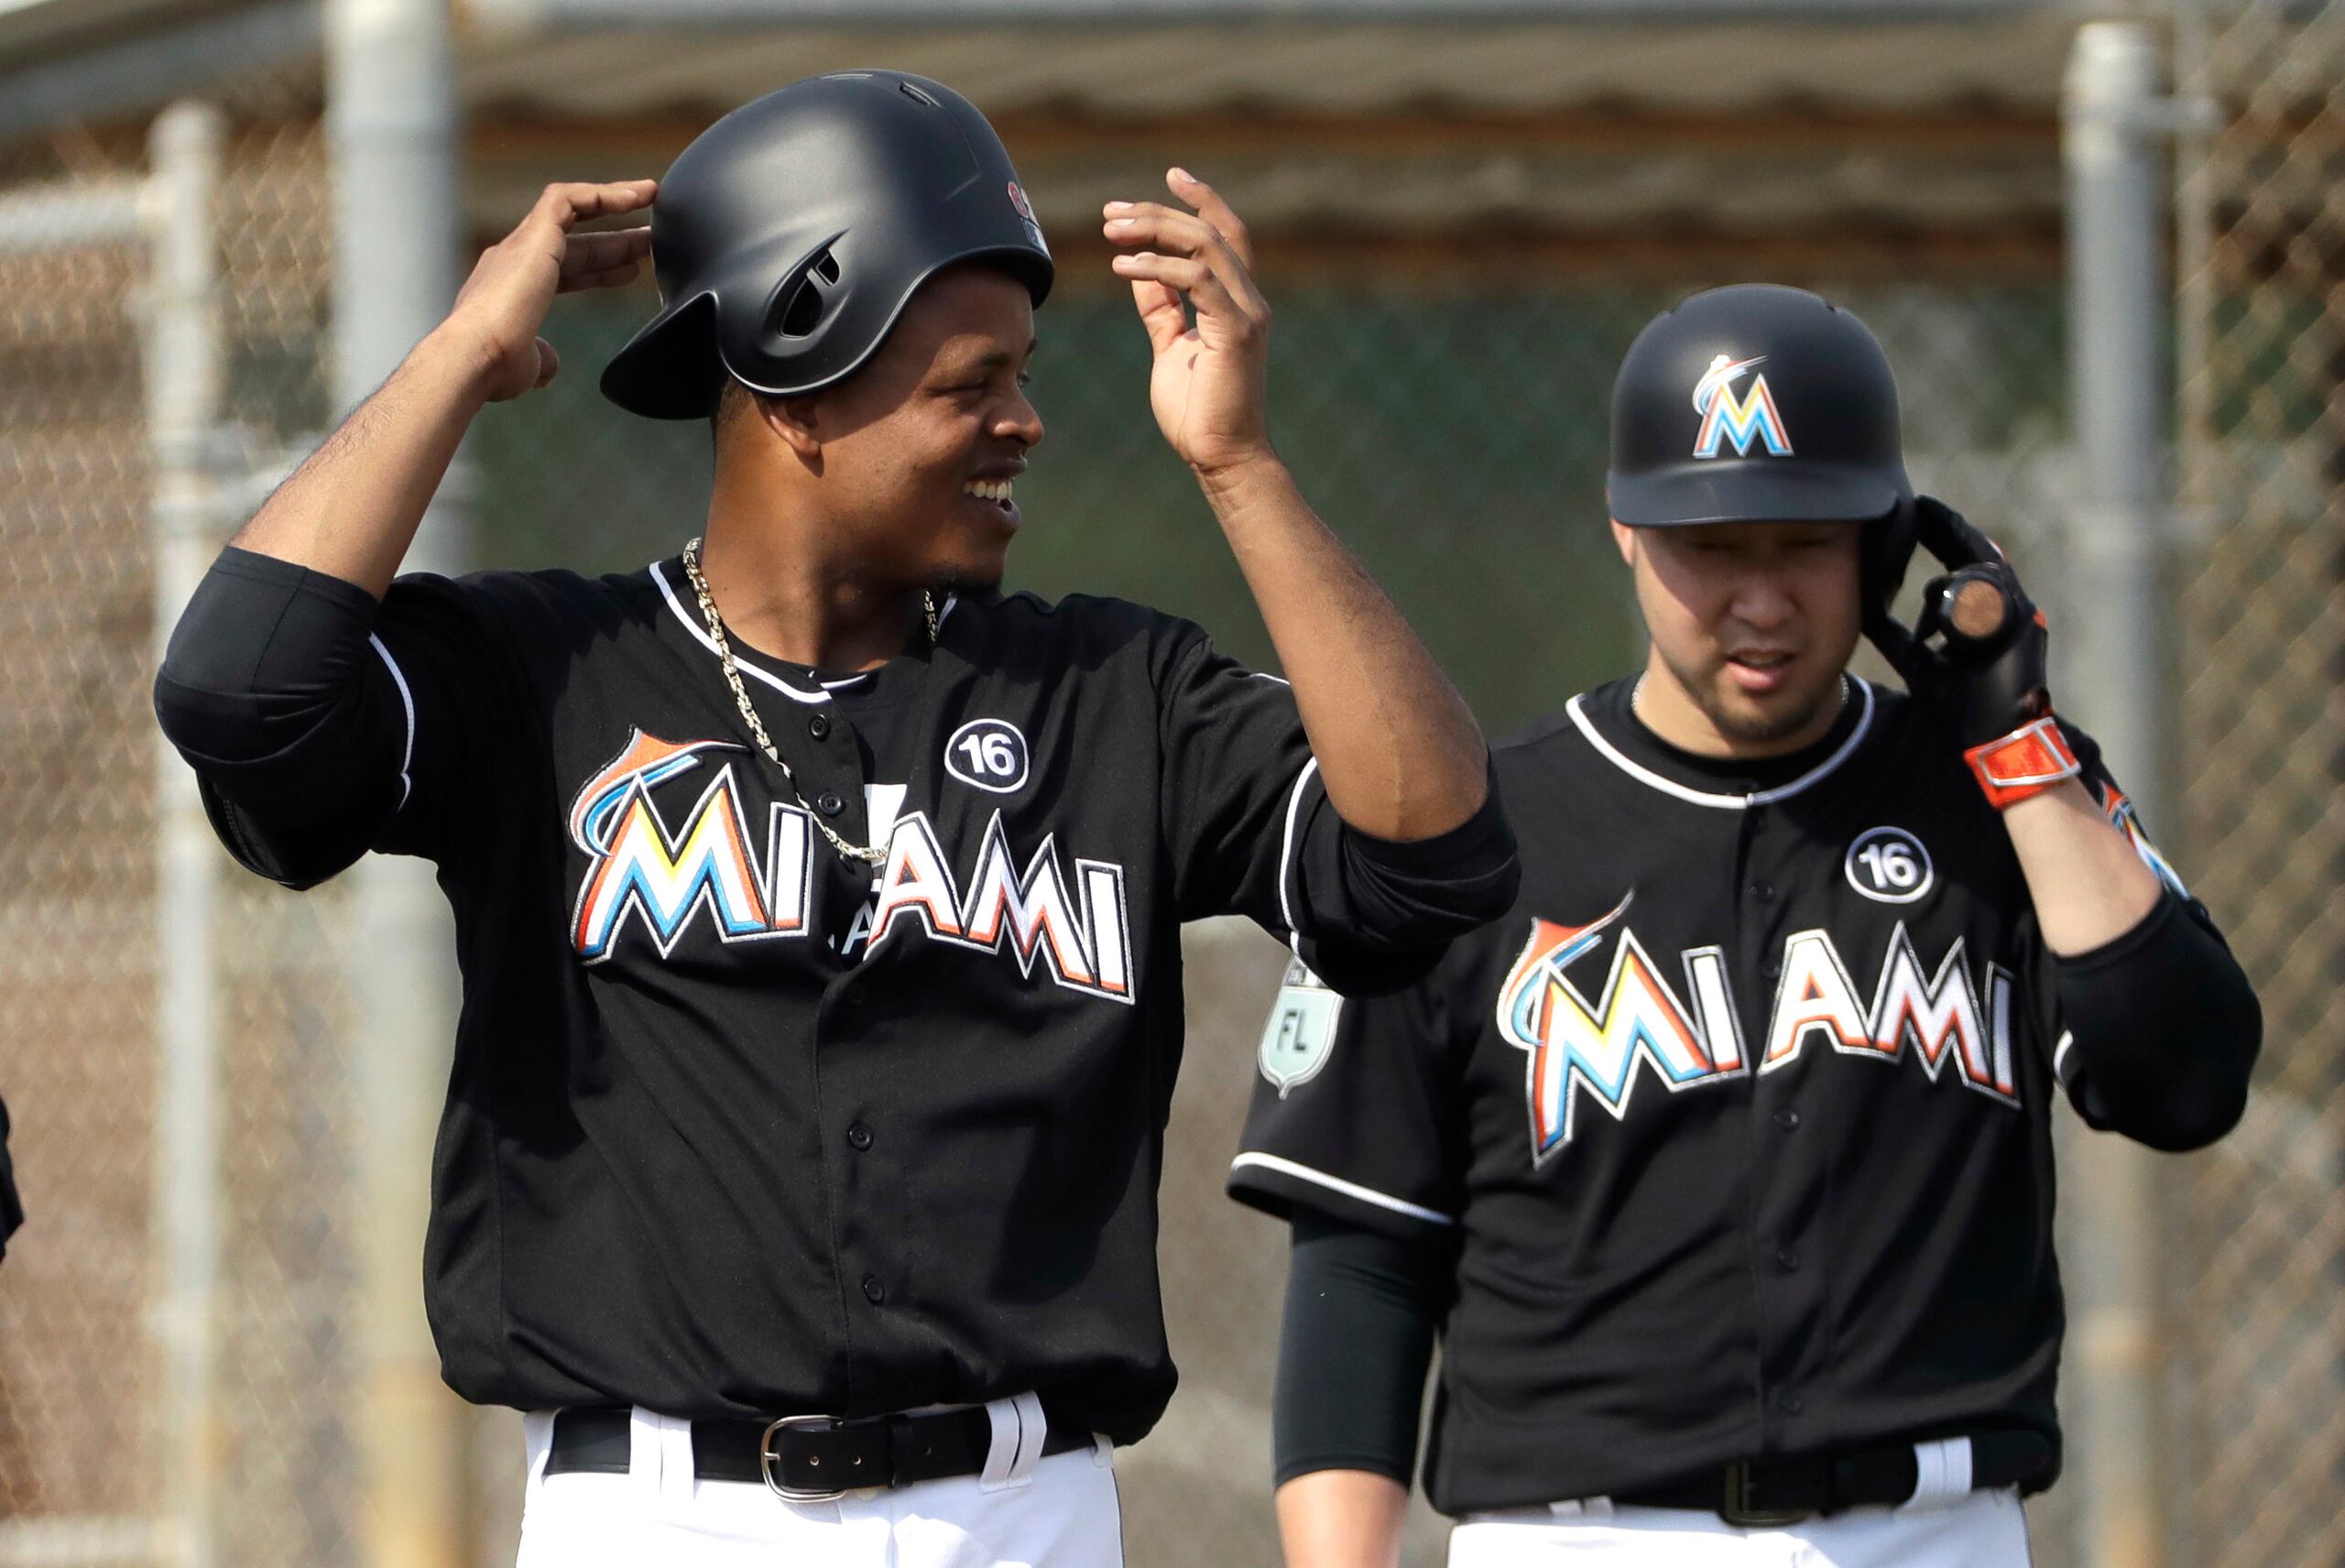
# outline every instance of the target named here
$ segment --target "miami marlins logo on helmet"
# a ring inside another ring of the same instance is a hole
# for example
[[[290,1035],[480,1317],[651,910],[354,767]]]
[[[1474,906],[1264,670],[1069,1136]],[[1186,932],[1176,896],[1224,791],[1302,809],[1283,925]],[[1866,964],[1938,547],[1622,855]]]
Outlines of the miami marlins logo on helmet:
[[[1764,354],[1739,361],[1721,352],[1692,390],[1692,406],[1702,419],[1692,455],[1702,459],[1718,456],[1722,440],[1731,441],[1737,455],[1749,456],[1753,439],[1763,441],[1767,453],[1777,456],[1793,455],[1791,441],[1763,375],[1754,375],[1747,390],[1738,397],[1733,384],[1769,358]]]

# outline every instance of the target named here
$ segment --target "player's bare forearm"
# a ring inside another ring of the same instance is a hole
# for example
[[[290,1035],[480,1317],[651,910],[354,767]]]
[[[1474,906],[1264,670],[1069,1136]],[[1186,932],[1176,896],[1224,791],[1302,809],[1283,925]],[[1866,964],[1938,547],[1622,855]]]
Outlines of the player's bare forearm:
[[[2125,836],[2099,811],[2082,782],[2071,779],[2060,787],[2008,806],[2001,814],[2023,873],[2045,945],[2056,954],[2068,956],[2095,950],[2136,927],[2157,903],[2161,885]]]
[[[1404,1487],[1386,1475],[1367,1471],[1333,1469],[1311,1472],[1286,1482],[1277,1489],[1275,1502],[1286,1568],[1396,1568],[1408,1493]]]
[[[1330,800],[1347,825],[1381,839],[1402,841],[1427,839],[1460,825],[1481,805],[1487,788],[1487,748],[1469,710],[1389,598],[1310,506],[1282,463],[1267,455],[1228,470],[1200,474],[1200,481],[1249,584],[1292,687]]]
[[[450,314],[270,498],[232,542],[350,582],[379,598],[388,587],[466,429],[486,402],[511,399],[547,384],[559,370],[559,356],[537,331],[559,294],[624,285],[636,276],[650,245],[648,226],[574,233],[581,221],[646,208],[656,193],[653,180],[550,184],[511,234],[484,251],[458,294]]]
[[[356,408],[270,497],[232,540],[236,546],[342,579],[380,598],[390,583],[466,430],[487,398],[482,357],[461,342],[436,332],[413,351],[387,382]]]

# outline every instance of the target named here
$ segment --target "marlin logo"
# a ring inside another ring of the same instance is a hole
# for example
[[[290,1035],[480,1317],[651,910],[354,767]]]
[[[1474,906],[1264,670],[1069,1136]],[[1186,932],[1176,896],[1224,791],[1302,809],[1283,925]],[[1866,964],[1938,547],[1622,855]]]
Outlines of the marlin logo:
[[[1748,389],[1738,397],[1733,384],[1769,358],[1763,354],[1739,361],[1719,353],[1694,388],[1691,406],[1702,419],[1692,455],[1710,459],[1719,454],[1722,439],[1732,443],[1737,455],[1749,456],[1753,439],[1762,440],[1770,455],[1787,456],[1794,454],[1789,436],[1763,375],[1754,375]]]
[[[1532,933],[1500,991],[1496,1020],[1502,1038],[1527,1053],[1527,1094],[1534,1161],[1543,1161],[1571,1139],[1577,1089],[1593,1097],[1617,1121],[1625,1113],[1640,1059],[1651,1065],[1672,1092],[1739,1074],[1744,1070],[1739,1036],[1727,995],[1722,953],[1712,947],[1685,953],[1688,985],[1708,1025],[1699,1028],[1628,928],[1620,929],[1598,1002],[1592,1004],[1566,974],[1570,965],[1596,949],[1628,909],[1634,894],[1590,925],[1573,927],[1534,917]]]
[[[804,811],[776,803],[770,809],[762,859],[756,855],[730,761],[716,768],[679,828],[671,832],[650,796],[654,787],[701,768],[711,753],[745,751],[738,744],[712,740],[669,743],[632,729],[626,747],[585,783],[573,805],[568,824],[573,842],[590,857],[573,920],[573,949],[590,964],[607,959],[630,914],[638,916],[663,959],[671,953],[697,912],[705,909],[723,942],[803,935],[808,896],[810,829]]]

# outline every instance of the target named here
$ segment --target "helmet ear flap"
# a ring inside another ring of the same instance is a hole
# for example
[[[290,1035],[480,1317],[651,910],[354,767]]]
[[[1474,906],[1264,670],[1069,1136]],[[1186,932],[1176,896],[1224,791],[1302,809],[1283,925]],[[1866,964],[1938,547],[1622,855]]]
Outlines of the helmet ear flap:
[[[1860,553],[1860,595],[1865,624],[1869,628],[1886,621],[1917,545],[1918,523],[1914,499],[1903,495],[1888,516],[1864,526]]]

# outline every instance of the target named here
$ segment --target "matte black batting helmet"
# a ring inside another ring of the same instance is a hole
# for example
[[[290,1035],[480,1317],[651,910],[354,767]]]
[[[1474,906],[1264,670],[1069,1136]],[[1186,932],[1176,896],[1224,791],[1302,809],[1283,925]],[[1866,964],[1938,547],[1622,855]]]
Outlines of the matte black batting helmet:
[[[1866,536],[1864,599],[1868,614],[1884,614],[1913,550],[1912,488],[1903,465],[1897,387],[1882,347],[1857,316],[1805,289],[1746,283],[1692,295],[1646,325],[1625,355],[1614,387],[1608,498],[1611,517],[1639,528],[1719,522],[1838,520],[1877,525]]]
[[[850,375],[878,348],[918,286],[946,266],[983,258],[1024,282],[1039,307],[1053,282],[1053,262],[1001,140],[974,104],[941,83],[900,72],[875,70],[835,73],[789,84],[724,116],[684,148],[661,182],[652,211],[652,256],[664,308],[605,367],[601,389],[623,408],[653,418],[684,419],[712,414],[725,376],[778,397],[812,392]]]

